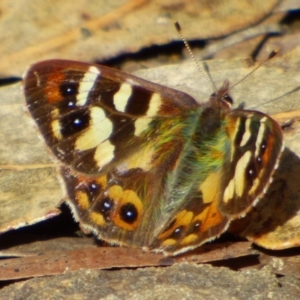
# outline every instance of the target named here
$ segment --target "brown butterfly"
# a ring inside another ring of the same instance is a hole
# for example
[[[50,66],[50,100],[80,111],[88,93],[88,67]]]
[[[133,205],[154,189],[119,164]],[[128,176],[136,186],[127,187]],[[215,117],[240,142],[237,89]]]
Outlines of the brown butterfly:
[[[24,77],[24,91],[29,112],[35,121],[47,145],[60,164],[60,174],[64,183],[68,203],[82,227],[96,234],[99,238],[114,244],[139,247],[174,255],[194,248],[217,237],[227,229],[231,220],[244,216],[266,191],[278,162],[283,146],[282,133],[279,125],[268,115],[252,110],[231,109],[232,101],[228,93],[228,81],[202,105],[185,93],[141,79],[123,72],[98,65],[66,60],[48,60],[32,65]]]

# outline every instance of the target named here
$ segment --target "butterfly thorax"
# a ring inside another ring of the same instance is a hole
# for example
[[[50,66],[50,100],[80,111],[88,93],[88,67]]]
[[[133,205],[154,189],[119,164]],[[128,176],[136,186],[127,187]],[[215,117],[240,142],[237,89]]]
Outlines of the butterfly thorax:
[[[227,114],[228,109],[216,102],[211,102],[207,105],[200,106],[197,110],[192,112],[185,118],[180,120],[180,124],[184,124],[179,132],[175,135],[171,128],[166,134],[177,138],[170,144],[170,150],[177,153],[171,168],[170,163],[166,176],[163,176],[161,184],[164,191],[160,200],[160,209],[163,213],[172,216],[176,215],[176,211],[180,212],[184,207],[187,209],[195,209],[194,206],[201,207],[201,210],[205,209],[205,205],[199,205],[200,203],[204,204],[203,199],[203,191],[201,191],[201,186],[210,175],[215,173],[222,165],[224,160],[224,156],[230,155],[230,142],[224,130],[226,123],[223,117]],[[171,147],[173,143],[175,147]]]

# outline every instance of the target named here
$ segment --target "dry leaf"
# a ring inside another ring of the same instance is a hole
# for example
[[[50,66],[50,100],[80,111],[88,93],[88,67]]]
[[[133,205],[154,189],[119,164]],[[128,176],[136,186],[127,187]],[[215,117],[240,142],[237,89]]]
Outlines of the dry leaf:
[[[29,3],[25,0],[14,2],[7,0],[1,2],[1,10],[2,14],[0,31],[2,27],[0,48],[1,62],[1,73],[7,75],[16,75],[21,73],[27,65],[39,60],[50,58],[64,58],[89,61],[108,59],[122,53],[135,52],[142,48],[153,45],[166,44],[172,40],[180,40],[173,26],[173,20],[178,20],[185,28],[185,35],[187,39],[200,39],[215,38],[232,33],[257,23],[269,14],[275,8],[279,1],[275,0],[262,1],[256,0],[252,2],[231,0],[226,2],[218,0],[211,1],[179,0],[148,1],[144,0],[116,0],[107,2],[102,0],[56,1],[35,0]]]
[[[55,165],[51,161],[45,150],[43,142],[38,138],[37,131],[33,128],[33,124],[30,119],[25,113],[25,105],[21,90],[20,84],[8,87],[0,88],[0,95],[1,100],[0,109],[0,126],[1,130],[0,139],[0,206],[2,207],[0,211],[0,233],[9,230],[32,224],[59,214],[59,210],[55,208],[62,198],[62,193],[57,178]]]
[[[187,262],[200,263],[226,260],[231,258],[242,257],[253,255],[257,255],[255,251],[251,250],[249,242],[244,242],[231,244],[229,243],[206,245],[196,251],[191,252],[187,254],[175,257],[166,257],[161,254],[150,253],[146,253],[139,249],[120,247],[102,247],[92,246],[89,241],[86,246],[81,242],[81,248],[75,247],[73,242],[71,246],[75,250],[52,250],[54,249],[45,250],[45,245],[43,245],[43,252],[33,255],[32,250],[30,256],[24,256],[20,258],[8,259],[0,261],[0,280],[25,279],[23,278],[37,277],[49,275],[62,274],[66,272],[70,272],[84,268],[89,269],[138,268],[139,267],[156,266],[167,266],[182,262]]]

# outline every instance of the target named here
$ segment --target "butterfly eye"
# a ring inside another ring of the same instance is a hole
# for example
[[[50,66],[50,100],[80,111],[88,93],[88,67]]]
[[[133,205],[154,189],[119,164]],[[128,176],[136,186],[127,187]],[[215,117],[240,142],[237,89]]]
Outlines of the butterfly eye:
[[[229,94],[226,94],[222,97],[222,101],[226,103],[229,107],[231,107],[233,103],[233,100],[230,95],[229,97]]]

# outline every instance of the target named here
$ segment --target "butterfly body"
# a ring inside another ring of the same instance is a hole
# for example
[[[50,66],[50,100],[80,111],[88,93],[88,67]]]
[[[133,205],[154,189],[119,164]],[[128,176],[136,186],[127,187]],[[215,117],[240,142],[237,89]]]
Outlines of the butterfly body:
[[[143,80],[128,74],[101,66],[70,61],[52,60],[35,64],[25,73],[24,88],[27,106],[49,148],[58,161],[68,203],[81,226],[95,233],[100,238],[112,243],[145,248],[170,254],[176,254],[196,247],[218,236],[225,231],[231,220],[245,215],[263,194],[268,186],[282,150],[282,135],[279,125],[267,115],[256,111],[232,110],[227,83],[204,104],[200,104],[187,94]]]

